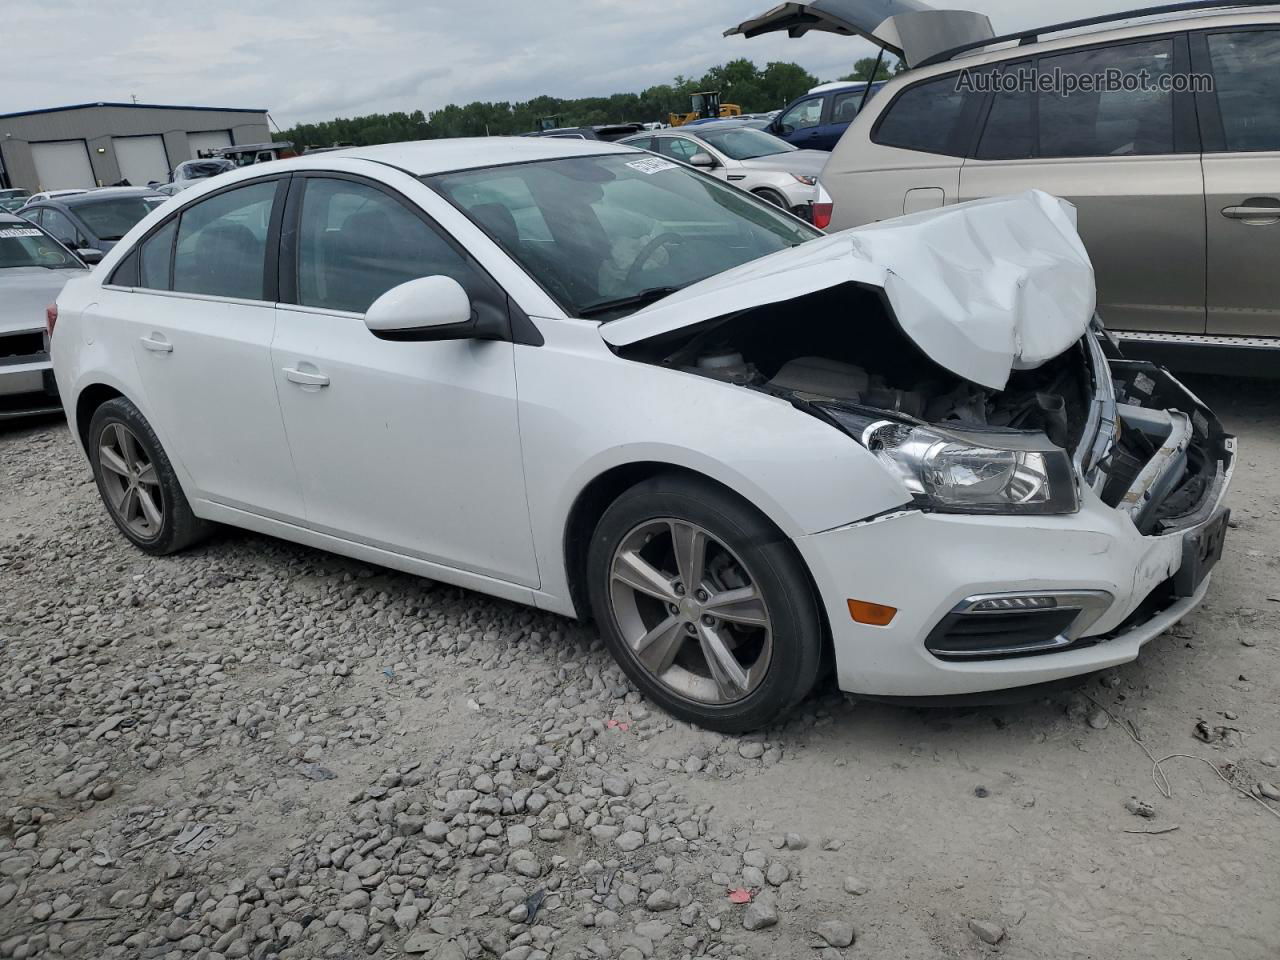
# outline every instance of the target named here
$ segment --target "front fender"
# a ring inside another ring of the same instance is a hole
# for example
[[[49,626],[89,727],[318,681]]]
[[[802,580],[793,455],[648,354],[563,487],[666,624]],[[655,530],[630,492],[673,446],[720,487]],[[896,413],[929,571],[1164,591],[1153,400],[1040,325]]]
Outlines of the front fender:
[[[537,321],[548,341],[544,347],[517,347],[516,357],[522,438],[530,512],[543,589],[552,595],[568,596],[563,541],[568,516],[582,491],[600,474],[629,463],[662,463],[694,471],[737,491],[793,539],[879,514],[908,502],[910,496],[870,453],[840,431],[772,396],[711,379],[616,357],[601,341],[595,327],[578,321]]]

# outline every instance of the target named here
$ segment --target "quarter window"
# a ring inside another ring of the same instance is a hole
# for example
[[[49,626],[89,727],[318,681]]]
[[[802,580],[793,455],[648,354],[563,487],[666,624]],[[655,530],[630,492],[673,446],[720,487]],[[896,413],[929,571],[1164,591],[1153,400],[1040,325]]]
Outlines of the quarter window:
[[[167,290],[172,288],[170,271],[174,239],[178,220],[172,219],[158,231],[150,236],[141,246],[139,261],[140,269],[139,286],[146,289]]]
[[[876,126],[872,138],[875,143],[898,148],[942,155],[964,156],[968,143],[964,135],[967,129],[966,120],[970,111],[966,109],[975,99],[959,86],[959,74],[950,74],[910,87],[898,95]]]
[[[181,292],[253,300],[266,300],[265,284],[267,239],[272,209],[279,181],[265,181],[231,190],[201,201],[183,211],[178,229],[173,275],[173,290]]]
[[[383,293],[410,280],[439,274],[455,278],[474,299],[482,282],[475,269],[444,237],[401,203],[379,189],[352,181],[324,178],[307,178],[301,213],[298,242],[298,298],[301,305],[358,313],[364,312]]]
[[[1276,95],[1275,69],[1280,60],[1280,30],[1234,32],[1210,35],[1207,39],[1213,70],[1216,92],[1228,151],[1240,152],[1280,150],[1280,99]]]
[[[1174,152],[1174,98],[1169,88],[1159,88],[1173,71],[1173,40],[1160,40],[1092,49],[1039,60],[1040,75],[1105,76],[1109,74],[1127,79],[1146,76],[1145,88],[1040,93],[1040,153],[1046,157],[1098,157],[1169,154]]]

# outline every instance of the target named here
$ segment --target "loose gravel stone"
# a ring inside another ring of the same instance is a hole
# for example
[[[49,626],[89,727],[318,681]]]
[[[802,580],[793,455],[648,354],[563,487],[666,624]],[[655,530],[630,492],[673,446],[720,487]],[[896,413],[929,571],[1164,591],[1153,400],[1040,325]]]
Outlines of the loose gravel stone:
[[[855,930],[851,922],[839,920],[830,920],[821,923],[813,930],[829,947],[846,948],[855,942]]]
[[[742,926],[749,931],[756,931],[776,925],[778,921],[778,915],[776,903],[770,894],[761,894],[748,905],[743,915]]]

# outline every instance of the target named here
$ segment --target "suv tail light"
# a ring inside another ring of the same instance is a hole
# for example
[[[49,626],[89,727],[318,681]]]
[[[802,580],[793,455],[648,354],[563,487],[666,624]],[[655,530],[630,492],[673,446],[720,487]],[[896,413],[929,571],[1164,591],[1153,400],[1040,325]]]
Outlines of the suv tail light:
[[[820,229],[826,229],[830,224],[832,220],[834,203],[828,202],[826,203],[815,203],[812,207],[812,211],[813,225]]]
[[[52,337],[58,318],[58,308],[56,303],[51,303],[46,307],[45,311],[46,329],[49,336]]]

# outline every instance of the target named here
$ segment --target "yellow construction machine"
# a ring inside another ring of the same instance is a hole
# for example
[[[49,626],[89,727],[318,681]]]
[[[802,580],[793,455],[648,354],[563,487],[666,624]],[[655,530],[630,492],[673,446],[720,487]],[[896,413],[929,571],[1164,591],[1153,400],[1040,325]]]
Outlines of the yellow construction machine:
[[[691,100],[692,111],[685,114],[669,113],[669,126],[679,127],[701,119],[719,119],[742,116],[742,108],[736,104],[722,104],[720,91],[707,91],[693,94]]]

